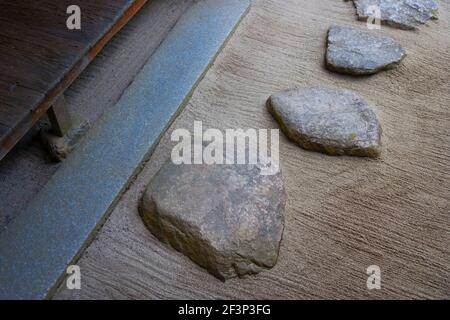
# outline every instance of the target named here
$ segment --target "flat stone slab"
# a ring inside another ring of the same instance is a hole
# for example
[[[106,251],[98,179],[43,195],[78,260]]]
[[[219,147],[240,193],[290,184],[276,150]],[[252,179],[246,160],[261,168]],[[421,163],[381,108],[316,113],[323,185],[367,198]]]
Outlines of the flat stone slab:
[[[402,61],[406,55],[405,50],[393,39],[389,37],[375,35],[372,33],[360,30],[352,27],[335,25],[331,27],[328,33],[326,59],[327,68],[332,71],[354,75],[367,75],[374,74],[382,70],[392,69]]]
[[[267,105],[269,111],[280,124],[283,131],[289,139],[295,142],[304,149],[321,152],[331,155],[345,155],[371,157],[378,157],[381,152],[381,140],[382,130],[376,115],[365,101],[357,94],[348,90],[334,89],[322,87],[308,87],[310,88],[288,90],[272,95],[269,99]]]
[[[261,168],[257,165],[176,165],[169,161],[153,178],[143,196],[139,210],[145,224],[156,237],[187,256],[196,263],[205,268],[213,275],[222,280],[250,274],[255,274],[276,264],[284,226],[285,193],[280,171],[274,175],[261,175]]]
[[[380,9],[381,15],[381,22],[388,25],[402,29],[414,29],[432,19],[438,19],[438,5],[436,1],[430,0],[353,0],[356,8],[359,19],[365,21],[370,17],[374,16],[373,8],[376,6]]]

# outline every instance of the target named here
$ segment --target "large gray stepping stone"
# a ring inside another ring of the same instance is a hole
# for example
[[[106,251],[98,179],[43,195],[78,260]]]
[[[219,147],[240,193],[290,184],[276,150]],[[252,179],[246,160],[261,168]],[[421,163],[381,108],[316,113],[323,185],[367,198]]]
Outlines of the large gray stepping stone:
[[[352,91],[319,87],[308,87],[310,88],[288,90],[272,95],[269,99],[267,105],[269,111],[280,124],[283,131],[289,138],[303,148],[309,150],[322,152],[331,155],[342,155],[378,157],[381,151],[381,141],[382,129],[375,114],[366,102],[362,98]]]
[[[145,224],[158,239],[179,251],[220,279],[224,280],[235,277],[258,273],[264,269],[273,267],[277,261],[284,225],[285,193],[280,171],[274,175],[261,175],[261,168],[257,165],[177,165],[167,162],[151,181],[142,199],[139,210]]]
[[[328,32],[326,62],[327,68],[333,71],[354,75],[368,75],[376,73],[382,70],[392,69],[399,64],[406,54],[401,45],[390,37],[378,36],[368,32],[346,26],[332,26]]]
[[[377,5],[381,12],[381,22],[397,28],[406,29],[414,29],[418,26],[424,24],[429,20],[438,18],[438,5],[436,1],[430,0],[353,0],[356,8],[359,19],[366,21],[369,17],[373,17],[373,9],[370,8]]]

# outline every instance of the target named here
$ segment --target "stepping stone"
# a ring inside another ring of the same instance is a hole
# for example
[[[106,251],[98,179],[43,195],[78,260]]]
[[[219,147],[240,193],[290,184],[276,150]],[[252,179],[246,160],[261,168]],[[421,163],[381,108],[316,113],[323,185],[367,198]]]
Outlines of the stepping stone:
[[[143,196],[139,209],[140,214],[145,224],[158,239],[186,255],[193,261],[221,280],[249,274],[255,274],[276,264],[284,226],[285,193],[280,171],[274,175],[261,175],[261,168],[257,165],[176,165],[169,161],[153,178]]]
[[[378,36],[371,33],[350,27],[344,26],[332,26],[328,33],[326,60],[327,68],[333,71],[354,75],[367,75],[374,74],[382,70],[392,69],[400,63],[406,55],[405,51],[396,41],[391,38],[382,36]]]
[[[353,0],[356,8],[359,19],[365,21],[374,15],[373,9],[375,5],[381,10],[381,22],[394,27],[407,30],[414,29],[418,26],[426,23],[430,19],[438,19],[438,4],[432,0]]]
[[[331,155],[344,155],[368,157],[379,157],[381,150],[381,141],[382,129],[375,114],[369,106],[362,98],[352,91],[319,87],[311,87],[303,89],[294,89],[285,91],[272,95],[269,99],[267,105],[269,111],[280,124],[283,131],[289,139],[293,141],[303,148],[309,150],[322,152]]]

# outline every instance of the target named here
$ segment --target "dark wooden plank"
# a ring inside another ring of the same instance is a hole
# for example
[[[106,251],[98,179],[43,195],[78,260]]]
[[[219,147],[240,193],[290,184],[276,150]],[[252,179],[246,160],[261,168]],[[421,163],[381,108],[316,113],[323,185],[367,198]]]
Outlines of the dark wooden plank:
[[[0,123],[0,136],[6,134],[9,130],[9,128]]]
[[[116,32],[145,4],[147,0],[57,0],[0,0],[0,122],[5,129],[0,132],[0,160],[52,105],[58,97],[73,81],[95,57]],[[67,15],[66,10],[68,6],[74,4],[80,6],[82,13],[82,30],[68,30],[66,26]]]

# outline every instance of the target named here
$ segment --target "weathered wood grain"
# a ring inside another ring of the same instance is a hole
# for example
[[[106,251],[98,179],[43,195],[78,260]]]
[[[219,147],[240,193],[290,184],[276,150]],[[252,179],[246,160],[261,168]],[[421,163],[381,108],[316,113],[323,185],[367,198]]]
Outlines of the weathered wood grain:
[[[63,0],[59,1],[41,0],[34,1],[26,0],[7,0],[0,2],[0,116],[1,122],[7,129],[0,137],[0,160],[20,140],[33,125],[94,58],[115,33],[134,15],[147,0],[105,0],[93,1],[81,0],[75,1]],[[66,26],[67,14],[67,7],[74,4],[80,6],[82,13],[82,30],[68,30]]]
[[[151,299],[176,298],[201,299],[214,298],[450,298],[450,113],[450,39],[449,35],[450,1],[441,1],[440,20],[420,28],[417,32],[403,31],[384,27],[380,32],[399,40],[409,55],[398,69],[370,77],[357,79],[328,72],[323,66],[326,32],[332,23],[341,23],[363,28],[363,23],[356,21],[355,11],[351,2],[322,0],[255,0],[249,14],[195,92],[186,109],[171,127],[138,178],[121,200],[95,240],[78,262],[82,273],[82,290],[68,291],[63,286],[55,298],[62,299],[146,298]],[[283,137],[281,141],[281,160],[288,197],[285,231],[278,264],[273,270],[251,277],[220,282],[180,254],[162,244],[145,229],[137,213],[138,202],[147,182],[170,156],[171,149],[170,134],[176,128],[192,129],[194,120],[202,120],[205,128],[277,128],[277,124],[266,111],[265,102],[271,93],[288,87],[314,84],[337,86],[355,90],[374,105],[384,129],[383,155],[380,160],[333,157],[302,150]],[[373,264],[380,265],[382,273],[382,291],[369,291],[366,287],[366,268]]]
[[[1,135],[7,132],[8,128],[8,127],[0,123],[0,135]]]

